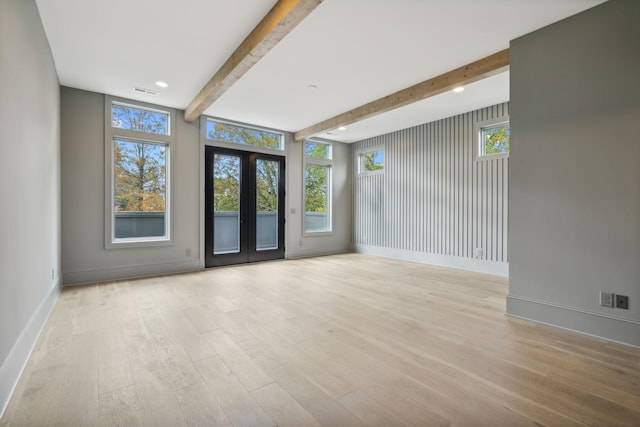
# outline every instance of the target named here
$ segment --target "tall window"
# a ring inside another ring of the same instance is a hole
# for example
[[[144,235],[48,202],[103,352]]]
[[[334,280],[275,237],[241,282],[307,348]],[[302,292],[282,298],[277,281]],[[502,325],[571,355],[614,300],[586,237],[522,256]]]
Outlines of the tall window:
[[[207,118],[206,121],[206,138],[209,140],[228,143],[246,145],[277,150],[284,150],[283,135],[277,132],[260,129],[241,126]]]
[[[332,229],[332,223],[331,182],[332,160],[332,144],[311,140],[304,143],[305,167],[304,177],[305,181],[304,190],[305,188],[304,199],[305,206],[304,227],[305,233],[311,233],[330,232]]]
[[[477,141],[478,159],[484,158],[507,157],[510,149],[510,131],[509,122],[503,119],[500,121],[485,122],[478,125]]]
[[[145,105],[124,103],[107,96],[106,108],[107,112],[106,136],[107,182],[107,204],[106,247],[166,244],[171,242],[170,164],[171,148],[174,138],[171,131],[175,116],[172,111],[152,108]]]

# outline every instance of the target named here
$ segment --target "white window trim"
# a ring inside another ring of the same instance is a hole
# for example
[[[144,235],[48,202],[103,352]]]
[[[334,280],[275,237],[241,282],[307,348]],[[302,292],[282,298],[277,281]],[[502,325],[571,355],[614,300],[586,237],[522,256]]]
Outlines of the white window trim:
[[[510,124],[510,120],[508,114],[499,118],[478,122],[474,126],[474,135],[473,139],[474,149],[474,156],[476,161],[485,161],[489,160],[507,158],[509,157],[509,153],[489,154],[483,154],[481,132],[485,128],[503,124]]]
[[[302,229],[303,237],[311,237],[328,236],[334,234],[333,223],[333,208],[334,204],[333,197],[334,192],[333,187],[333,142],[311,139],[309,140],[305,140],[303,144],[306,144],[307,141],[316,142],[329,145],[330,149],[331,158],[327,159],[323,159],[314,157],[306,157],[305,145],[302,146],[303,166],[302,207],[303,218],[302,223]],[[327,194],[328,207],[327,211],[329,216],[328,220],[329,228],[328,230],[315,231],[307,231],[305,222],[306,218],[306,166],[309,165],[328,166],[329,169],[327,187],[328,196]]]
[[[205,141],[204,145],[207,145],[244,151],[248,151],[269,154],[273,154],[283,156],[286,151],[286,147],[285,136],[283,132],[278,130],[246,124],[244,123],[220,119],[210,116],[206,116],[202,115],[200,123],[201,139]],[[214,139],[209,139],[207,136],[207,124],[209,120],[221,123],[239,127],[272,133],[280,135],[280,148],[274,148],[262,147],[225,141]]]
[[[173,213],[174,209],[173,194],[173,181],[176,153],[176,113],[175,109],[161,107],[151,104],[105,95],[105,139],[104,143],[105,155],[105,249],[164,246],[173,245]],[[114,235],[114,177],[113,173],[114,167],[113,155],[115,138],[165,145],[168,146],[166,176],[165,236],[159,237],[124,238],[116,239]],[[111,127],[112,113],[112,107],[113,103],[134,108],[140,108],[156,112],[169,113],[168,135],[163,135]]]
[[[358,176],[367,176],[371,175],[384,174],[386,167],[386,154],[384,146],[378,146],[374,147],[370,147],[365,149],[358,150],[355,157],[356,165],[355,165]],[[383,167],[381,170],[371,171],[363,171],[361,167],[361,156],[375,152],[382,151],[384,155],[383,162]]]

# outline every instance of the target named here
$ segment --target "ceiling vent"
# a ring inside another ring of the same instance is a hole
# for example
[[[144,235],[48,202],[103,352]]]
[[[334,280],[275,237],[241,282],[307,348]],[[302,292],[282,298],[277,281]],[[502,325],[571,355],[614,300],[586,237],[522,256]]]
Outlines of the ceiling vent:
[[[140,93],[153,96],[157,96],[158,94],[158,92],[148,89],[137,87],[133,87],[133,91],[137,93]]]

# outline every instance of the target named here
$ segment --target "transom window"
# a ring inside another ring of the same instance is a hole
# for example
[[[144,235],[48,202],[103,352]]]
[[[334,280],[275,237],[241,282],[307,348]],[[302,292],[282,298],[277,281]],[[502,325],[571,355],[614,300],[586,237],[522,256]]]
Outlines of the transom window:
[[[111,126],[114,128],[130,130],[163,135],[170,135],[170,116],[168,112],[124,104],[122,103],[112,102],[112,111]]]
[[[173,111],[157,109],[144,105],[124,103],[107,96],[106,107],[108,113],[106,130],[105,149],[107,168],[106,186],[107,201],[105,234],[106,238],[106,247],[153,245],[171,243],[171,184],[170,163],[172,147],[174,140],[171,130],[175,115]]]
[[[331,160],[332,158],[332,145],[328,143],[321,142],[315,141],[305,141],[305,156],[311,158]]]
[[[278,150],[284,150],[283,135],[280,133],[256,128],[246,127],[208,118],[206,121],[206,138],[209,140],[231,143]]]

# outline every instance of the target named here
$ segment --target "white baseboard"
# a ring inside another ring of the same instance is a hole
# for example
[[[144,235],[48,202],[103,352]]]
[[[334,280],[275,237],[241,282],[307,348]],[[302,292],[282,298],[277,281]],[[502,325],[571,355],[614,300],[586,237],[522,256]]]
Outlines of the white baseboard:
[[[420,252],[392,249],[366,245],[355,245],[355,252],[359,253],[379,256],[426,264],[435,265],[451,268],[471,271],[508,277],[508,263],[504,262],[487,261],[487,260],[442,255]]]
[[[85,284],[92,283],[144,277],[200,270],[200,261],[197,257],[187,260],[173,261],[158,263],[128,266],[117,266],[99,269],[68,271],[63,274],[63,282],[64,286]]]
[[[572,331],[635,347],[640,347],[640,322],[632,319],[628,319],[604,314],[529,298],[512,295],[507,295],[507,315]]]
[[[21,376],[40,335],[57,300],[61,289],[61,279],[59,275],[54,281],[48,293],[37,308],[22,331],[8,355],[0,367],[0,419],[2,417],[14,390]]]

